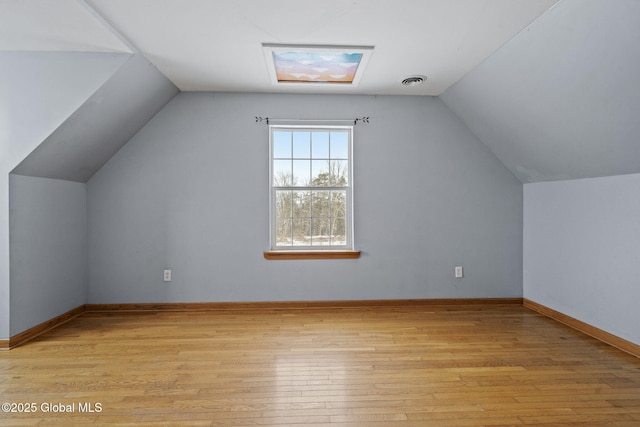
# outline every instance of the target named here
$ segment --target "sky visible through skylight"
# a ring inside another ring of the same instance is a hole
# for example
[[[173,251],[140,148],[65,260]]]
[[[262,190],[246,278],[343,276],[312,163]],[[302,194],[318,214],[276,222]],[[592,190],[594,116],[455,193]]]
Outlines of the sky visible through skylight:
[[[298,82],[321,83],[344,83],[348,84],[352,83],[364,54],[361,53],[318,52],[302,51],[291,51],[287,52],[273,52],[273,58],[278,82]]]

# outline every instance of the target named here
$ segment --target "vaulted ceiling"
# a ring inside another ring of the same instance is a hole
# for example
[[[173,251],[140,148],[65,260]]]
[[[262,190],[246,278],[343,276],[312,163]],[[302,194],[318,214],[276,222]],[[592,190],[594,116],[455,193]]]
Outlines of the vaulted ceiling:
[[[43,52],[78,52],[91,55],[131,56],[96,93],[13,172],[85,182],[129,137],[179,91],[286,92],[439,96],[522,182],[591,177],[640,172],[639,132],[640,92],[636,76],[640,60],[640,3],[635,0],[332,0],[321,2],[282,0],[9,0],[0,2],[0,51],[31,52],[35,57]],[[271,84],[261,43],[279,43],[374,46],[374,52],[358,87],[317,85],[303,87]],[[122,115],[115,114],[124,99],[139,88],[143,102]],[[412,74],[427,75],[427,82],[419,86],[405,87],[399,81]],[[88,122],[103,119],[103,126],[86,126]],[[106,128],[122,130],[107,137]]]
[[[0,27],[4,34],[0,41],[0,50],[36,50],[125,51],[140,52],[182,91],[288,92],[292,91],[387,94],[439,95],[558,0],[354,0],[327,0],[321,3],[289,0],[154,0],[11,0],[0,3]],[[261,43],[281,43],[333,45],[370,45],[376,48],[359,87],[310,87],[274,86],[270,83]],[[428,75],[427,84],[408,89],[400,84],[402,79],[411,74]]]

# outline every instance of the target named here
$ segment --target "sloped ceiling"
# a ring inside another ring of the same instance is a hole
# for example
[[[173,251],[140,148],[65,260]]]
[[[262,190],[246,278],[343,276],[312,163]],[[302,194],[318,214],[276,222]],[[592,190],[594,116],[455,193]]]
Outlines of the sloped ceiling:
[[[142,54],[182,91],[281,92],[416,95],[438,95],[550,7],[558,0],[329,0],[321,2],[293,0],[41,0],[7,0],[0,3],[0,50],[128,50]],[[303,87],[271,84],[261,43],[275,43],[327,45],[367,45],[375,47],[359,86],[318,84]],[[428,76],[425,84],[414,87],[403,86],[400,81],[414,73]]]
[[[636,0],[562,0],[457,83],[447,90],[441,98],[523,183],[640,173],[640,3]]]
[[[180,91],[172,84],[144,58],[138,55],[131,55],[127,61],[75,112],[14,169],[12,173],[23,175],[81,182],[85,182],[92,176],[158,112]]]
[[[21,141],[26,146],[37,146],[10,173],[31,176],[85,182],[156,113],[180,91],[142,56],[92,8],[86,2],[75,0],[45,0],[13,1],[0,1],[0,51],[17,55],[3,55],[6,60],[17,59],[9,68],[15,71],[5,83],[12,86],[9,92],[23,104],[32,104],[31,108],[25,106],[19,111],[27,111],[47,103],[48,93],[28,86],[36,82],[54,82],[58,76],[45,76],[46,70],[51,70],[50,62],[65,62],[74,63],[80,59],[106,64],[104,72],[109,74],[102,85],[71,114],[67,113],[59,126],[36,141]],[[31,123],[12,120],[11,125],[40,130],[41,123]],[[0,108],[0,123],[13,117],[12,111],[4,112],[4,108]],[[10,130],[7,137],[16,138],[16,132]],[[46,88],[57,93],[57,87]],[[76,93],[70,93],[68,98],[73,98]],[[21,97],[17,88],[21,88]],[[50,115],[59,114],[52,111]]]
[[[22,51],[89,52],[126,52],[131,53],[131,49],[124,43],[122,39],[102,23],[99,15],[83,1],[73,0],[2,0],[0,4],[0,51]]]
[[[135,67],[129,62],[39,148],[15,170],[19,173],[84,181],[136,130],[130,124],[143,125],[161,103],[147,92],[149,110],[131,108],[126,116],[117,112],[131,103],[124,90],[146,80],[142,75],[165,78],[164,94],[178,90],[211,91],[296,92],[300,89],[273,87],[269,81],[260,43],[355,44],[376,46],[360,87],[340,90],[316,86],[302,91],[315,93],[438,95],[522,182],[605,176],[640,172],[639,129],[640,91],[636,75],[640,65],[640,2],[634,0],[536,0],[441,0],[353,1],[331,0],[312,10],[307,2],[291,0],[223,0],[212,2],[205,0],[29,0],[0,1],[0,51],[59,51],[127,53],[151,62],[155,67]],[[409,88],[398,83],[409,74],[427,74],[427,84]],[[119,102],[109,97],[119,92]]]
[[[47,52],[0,51],[0,180],[14,168],[73,113],[125,63],[130,54],[121,53]]]

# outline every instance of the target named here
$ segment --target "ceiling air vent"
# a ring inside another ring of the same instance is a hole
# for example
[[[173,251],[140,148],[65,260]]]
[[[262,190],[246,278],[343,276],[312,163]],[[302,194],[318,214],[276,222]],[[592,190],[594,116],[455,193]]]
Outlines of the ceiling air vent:
[[[416,76],[411,76],[406,78],[402,80],[402,84],[406,86],[415,86],[423,83],[427,78],[426,76],[418,75],[414,75]]]

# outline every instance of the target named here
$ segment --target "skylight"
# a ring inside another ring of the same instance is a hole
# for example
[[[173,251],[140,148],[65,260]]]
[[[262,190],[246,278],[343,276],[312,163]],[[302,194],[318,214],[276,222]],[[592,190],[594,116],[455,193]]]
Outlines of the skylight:
[[[373,49],[369,46],[331,46],[287,45],[263,44],[265,55],[271,78],[273,84],[288,84],[293,83],[318,84],[357,85],[365,68]]]

